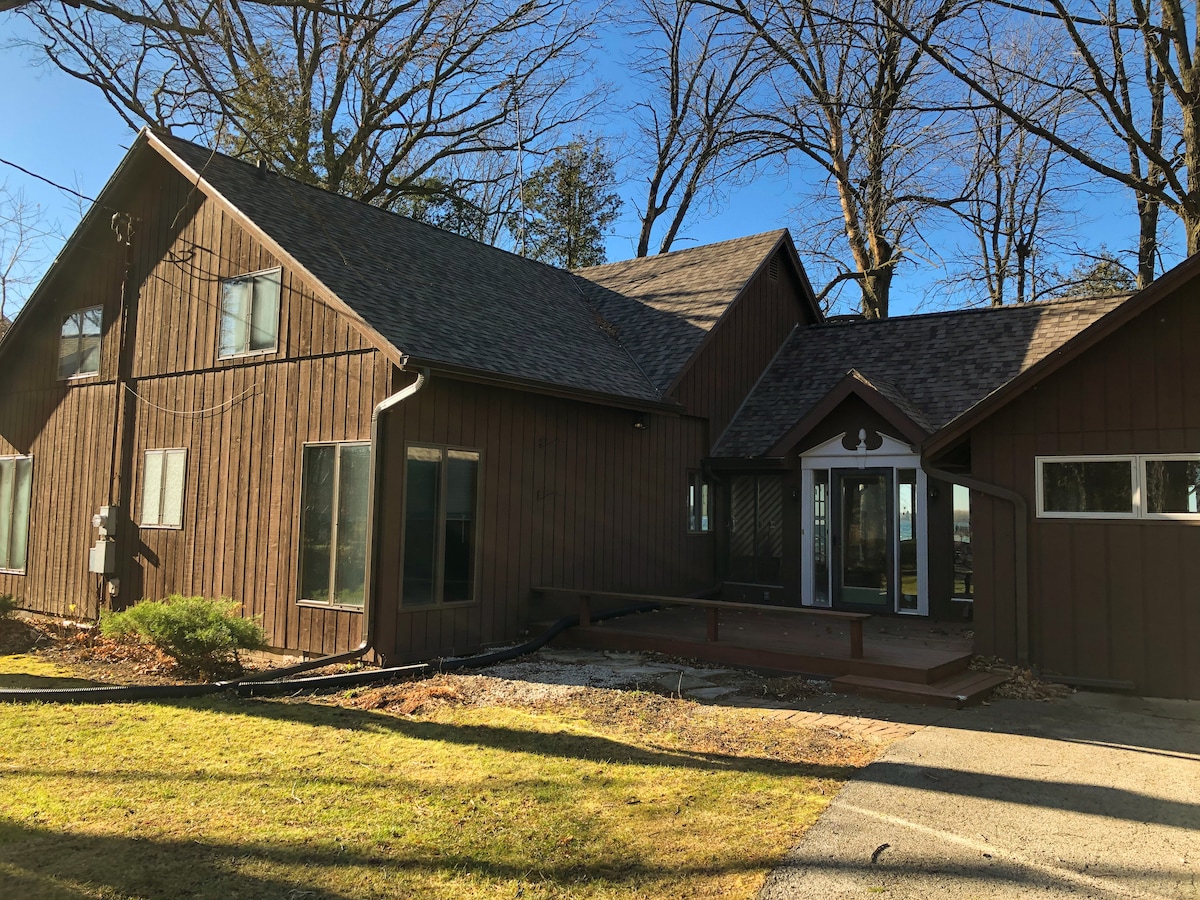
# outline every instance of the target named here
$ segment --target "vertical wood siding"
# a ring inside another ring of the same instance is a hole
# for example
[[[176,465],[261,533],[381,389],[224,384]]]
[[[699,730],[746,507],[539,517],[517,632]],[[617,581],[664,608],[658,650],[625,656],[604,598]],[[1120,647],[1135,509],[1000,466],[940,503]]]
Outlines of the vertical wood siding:
[[[275,352],[218,360],[220,279],[279,266],[279,262],[234,221],[161,161],[153,158],[136,186],[115,200],[137,218],[133,242],[133,281],[138,295],[138,320],[132,335],[132,482],[121,535],[120,604],[176,592],[235,598],[248,615],[261,616],[272,645],[320,653],[358,646],[362,614],[296,605],[300,463],[305,441],[368,440],[372,407],[389,392],[391,364],[287,266],[283,268],[278,348]],[[52,288],[53,303],[43,306],[0,372],[7,390],[0,397],[0,452],[35,455],[29,561],[26,575],[0,575],[0,592],[13,592],[27,609],[62,615],[96,615],[98,579],[88,573],[87,551],[97,536],[89,520],[98,507],[108,501],[117,389],[118,320],[123,270],[121,250],[103,223],[71,247],[70,273]],[[178,447],[188,448],[183,528],[139,528],[144,450]],[[70,310],[105,305],[100,376],[69,383],[56,381],[60,321]]]
[[[686,472],[704,456],[704,421],[688,417],[648,416],[646,430],[633,429],[633,412],[437,378],[436,374],[423,390],[388,414],[384,499],[379,630],[382,650],[395,661],[417,660],[435,653],[461,653],[487,643],[510,639],[534,616],[558,617],[560,610],[530,607],[530,588],[543,585],[642,592],[685,593],[709,586],[714,580],[712,535],[686,534]],[[405,448],[408,443],[442,444],[481,451],[478,602],[464,606],[408,611],[402,606],[401,575]]]
[[[220,279],[274,267],[280,262],[164,163],[153,159],[118,201],[138,218],[132,257],[139,312],[130,347],[133,399],[128,408],[132,471],[123,533],[119,604],[175,592],[231,597],[264,622],[272,646],[324,654],[358,646],[362,614],[300,605],[296,602],[303,444],[311,441],[368,440],[372,407],[397,385],[393,366],[295,273],[283,266],[278,350],[224,361],[218,358]],[[426,389],[392,413],[385,498],[384,583],[380,617],[385,647],[394,658],[419,658],[452,650],[463,652],[516,636],[532,615],[529,588],[540,584],[645,591],[690,591],[712,583],[712,537],[686,535],[686,474],[708,451],[706,423],[694,417],[650,416],[648,430],[633,429],[633,412],[436,378]],[[0,452],[35,454],[28,571],[25,575],[0,575],[0,592],[13,592],[27,608],[62,615],[96,615],[99,579],[87,573],[87,548],[96,540],[90,517],[108,496],[117,396],[117,317],[123,270],[120,251],[104,223],[72,247],[75,281],[65,277],[22,337],[29,350],[5,358],[0,406]],[[478,603],[414,614],[398,609],[405,440],[462,446],[482,451]],[[182,447],[188,450],[183,528],[139,528],[145,450]],[[70,384],[55,381],[61,316],[97,303],[106,306],[102,369],[98,377]]]
[[[801,299],[802,291],[799,279],[781,250],[777,278],[773,279],[765,266],[718,324],[674,390],[673,395],[691,414],[709,419],[711,439],[715,442],[729,423],[745,398],[798,322],[810,324],[811,316]]]
[[[1166,299],[996,413],[971,432],[972,469],[980,478],[1017,489],[1030,505],[1030,593],[1032,658],[1047,670],[1082,676],[1132,681],[1143,691],[1162,696],[1200,698],[1200,524],[1169,521],[1036,519],[1035,509],[1035,455],[1200,453],[1200,360],[1188,340],[1200,330],[1200,310],[1193,295],[1182,292]],[[973,495],[976,504],[976,639],[978,652],[1015,657],[1014,525],[1011,505]]]

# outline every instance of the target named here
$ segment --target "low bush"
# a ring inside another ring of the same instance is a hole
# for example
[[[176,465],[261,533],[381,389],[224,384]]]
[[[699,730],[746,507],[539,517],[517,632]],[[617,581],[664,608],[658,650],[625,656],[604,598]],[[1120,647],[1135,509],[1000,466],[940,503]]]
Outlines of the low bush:
[[[8,618],[18,607],[18,603],[12,594],[0,594],[0,619]]]
[[[102,614],[100,625],[102,634],[107,637],[124,637],[136,635],[174,659],[181,670],[209,675],[241,670],[238,650],[263,648],[266,642],[265,634],[257,622],[236,615],[239,604],[227,598],[212,599],[174,595],[160,601],[143,601],[122,612]]]

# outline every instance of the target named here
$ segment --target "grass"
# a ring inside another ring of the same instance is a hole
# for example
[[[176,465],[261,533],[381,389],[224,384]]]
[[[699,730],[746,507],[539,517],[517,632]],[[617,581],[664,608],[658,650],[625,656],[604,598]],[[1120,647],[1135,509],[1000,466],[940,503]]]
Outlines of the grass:
[[[0,896],[30,898],[239,897],[667,898],[750,897],[842,783],[875,749],[847,738],[763,723],[760,717],[633,693],[598,692],[611,706],[580,701],[546,708],[434,706],[409,715],[330,704],[218,698],[109,706],[11,705],[0,710]],[[0,686],[12,686],[10,670],[32,671],[31,657],[0,657]]]

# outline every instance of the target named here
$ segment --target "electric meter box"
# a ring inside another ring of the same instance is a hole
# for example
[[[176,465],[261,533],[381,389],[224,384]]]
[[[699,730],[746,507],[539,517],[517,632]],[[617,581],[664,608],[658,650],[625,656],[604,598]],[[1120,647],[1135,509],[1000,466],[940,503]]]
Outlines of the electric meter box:
[[[89,551],[89,571],[95,574],[108,575],[116,572],[116,541],[100,539]]]
[[[102,538],[115,536],[117,526],[119,507],[115,506],[101,506],[98,513],[93,516],[92,523],[93,527],[97,528]]]

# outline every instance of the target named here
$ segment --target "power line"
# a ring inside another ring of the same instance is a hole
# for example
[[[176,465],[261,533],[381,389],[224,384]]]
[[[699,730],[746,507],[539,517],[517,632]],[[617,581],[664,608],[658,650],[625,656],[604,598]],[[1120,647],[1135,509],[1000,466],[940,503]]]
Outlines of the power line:
[[[99,202],[94,198],[90,197],[75,190],[55,182],[47,177],[38,174],[20,165],[0,157],[0,163],[7,165],[20,171],[29,176],[41,181],[69,194],[92,203]]]

